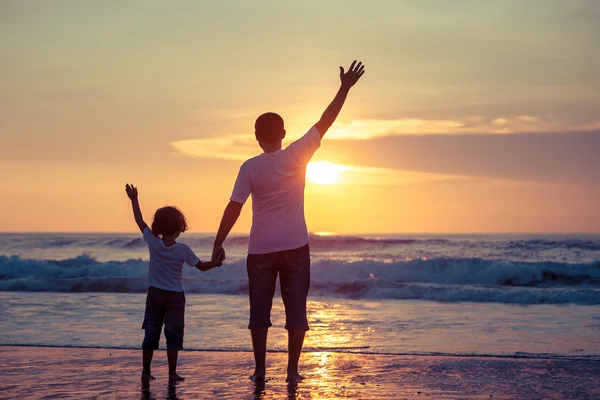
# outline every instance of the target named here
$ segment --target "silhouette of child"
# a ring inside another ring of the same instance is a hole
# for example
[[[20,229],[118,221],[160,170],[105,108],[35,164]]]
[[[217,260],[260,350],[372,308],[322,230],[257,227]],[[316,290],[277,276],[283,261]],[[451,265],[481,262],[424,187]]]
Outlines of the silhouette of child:
[[[160,336],[163,325],[166,342],[170,381],[182,381],[186,379],[177,374],[177,367],[178,351],[183,348],[185,296],[183,286],[183,266],[184,262],[202,271],[206,271],[222,265],[223,256],[218,256],[215,260],[203,263],[187,245],[175,242],[179,235],[187,230],[186,218],[180,210],[172,206],[162,207],[155,212],[153,223],[151,228],[144,222],[139,204],[137,188],[127,183],[126,192],[131,201],[135,220],[149,249],[150,257],[148,276],[148,289],[144,319],[142,327],[145,331],[145,335],[142,346],[143,352],[143,367],[141,379],[147,381],[156,379],[151,375],[151,363],[154,351],[158,349]]]

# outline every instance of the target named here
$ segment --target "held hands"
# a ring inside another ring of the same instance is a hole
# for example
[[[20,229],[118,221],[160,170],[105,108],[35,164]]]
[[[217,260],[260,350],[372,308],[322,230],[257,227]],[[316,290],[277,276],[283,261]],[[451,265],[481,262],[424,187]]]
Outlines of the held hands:
[[[221,251],[215,257],[214,252],[211,261],[208,263],[212,266],[210,267],[213,268],[219,267],[223,265],[223,261],[225,258],[225,253],[223,249],[221,247]]]
[[[223,262],[219,261],[210,261],[206,262],[200,262],[196,264],[196,268],[204,272],[221,266]]]
[[[220,264],[218,265],[222,265],[223,260],[227,259],[226,258],[224,247],[215,245],[213,249],[212,259],[211,262],[216,262]]]
[[[225,258],[225,254],[223,249],[220,246],[220,251],[216,249],[213,252],[212,260],[207,262],[200,262],[196,267],[202,271],[207,271],[214,268],[222,266],[222,263]]]
[[[197,268],[199,268],[202,271],[206,271],[222,266],[222,262],[220,261],[210,261],[206,262],[203,262],[201,266]]]
[[[352,63],[348,71],[344,73],[344,68],[340,65],[340,78],[342,87],[349,89],[361,78],[365,71],[362,62],[358,62],[356,65],[356,60],[352,62]]]
[[[138,197],[138,191],[136,187],[130,184],[126,184],[125,190],[130,200],[136,200]]]

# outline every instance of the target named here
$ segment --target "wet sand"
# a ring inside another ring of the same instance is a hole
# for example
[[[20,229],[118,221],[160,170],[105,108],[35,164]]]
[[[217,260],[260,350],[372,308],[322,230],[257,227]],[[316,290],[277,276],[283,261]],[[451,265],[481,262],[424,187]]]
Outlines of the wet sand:
[[[281,353],[268,353],[268,382],[262,387],[257,387],[248,379],[253,367],[252,353],[243,352],[207,352],[185,351],[180,353],[179,371],[187,380],[170,387],[167,377],[166,355],[164,351],[156,351],[153,372],[157,379],[148,385],[142,385],[140,378],[140,351],[132,350],[0,346],[0,398],[75,398],[210,399],[214,398],[233,399],[380,399],[413,398],[452,399],[458,398],[481,399],[537,399],[585,399],[600,398],[600,363],[593,361],[554,359],[529,359],[478,357],[410,356],[338,353],[305,353],[302,358],[303,372],[307,379],[296,385],[288,385],[285,381],[286,354]]]

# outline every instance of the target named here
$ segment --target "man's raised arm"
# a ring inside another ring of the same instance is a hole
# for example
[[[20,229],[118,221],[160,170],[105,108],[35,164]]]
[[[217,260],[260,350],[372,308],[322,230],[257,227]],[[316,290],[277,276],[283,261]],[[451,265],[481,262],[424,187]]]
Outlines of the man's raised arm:
[[[365,72],[364,65],[360,62],[353,61],[348,71],[346,73],[343,67],[340,66],[340,77],[341,85],[335,97],[323,114],[320,120],[315,125],[322,138],[336,119],[343,105],[351,87],[356,83]]]

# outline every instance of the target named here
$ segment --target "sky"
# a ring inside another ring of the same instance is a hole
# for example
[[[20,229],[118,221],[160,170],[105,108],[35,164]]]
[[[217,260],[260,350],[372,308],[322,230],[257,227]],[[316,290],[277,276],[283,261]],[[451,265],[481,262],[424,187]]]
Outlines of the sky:
[[[125,182],[138,185],[144,218],[149,222],[158,206],[178,205],[187,216],[191,232],[216,232],[241,162],[260,153],[252,127],[257,116],[269,110],[283,115],[288,133],[284,146],[303,134],[318,120],[339,86],[338,68],[358,59],[366,64],[366,73],[352,91],[338,119],[324,139],[311,164],[306,187],[306,215],[309,231],[344,233],[544,233],[600,231],[600,57],[600,2],[589,0],[454,1],[436,0],[312,1],[159,1],[155,0],[30,2],[8,0],[0,2],[0,232],[132,232],[136,229],[124,188]],[[250,230],[251,206],[248,202],[233,232],[244,233]]]

